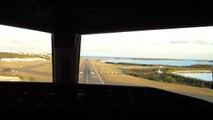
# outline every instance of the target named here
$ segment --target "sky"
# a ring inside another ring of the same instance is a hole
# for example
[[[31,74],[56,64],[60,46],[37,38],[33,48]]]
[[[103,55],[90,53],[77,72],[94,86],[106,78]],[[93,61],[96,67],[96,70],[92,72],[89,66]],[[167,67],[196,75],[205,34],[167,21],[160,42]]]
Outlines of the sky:
[[[185,59],[202,59],[213,60],[213,25],[208,27],[202,27],[180,28],[172,29],[152,30],[136,31],[130,32],[110,33],[98,34],[94,34],[82,35],[81,42],[81,56],[103,56],[126,57],[150,58],[162,58]]]
[[[0,25],[0,52],[16,52],[35,53],[51,53],[52,49],[51,38],[51,34],[49,33],[37,31],[26,29],[21,28],[13,27],[2,25]]]

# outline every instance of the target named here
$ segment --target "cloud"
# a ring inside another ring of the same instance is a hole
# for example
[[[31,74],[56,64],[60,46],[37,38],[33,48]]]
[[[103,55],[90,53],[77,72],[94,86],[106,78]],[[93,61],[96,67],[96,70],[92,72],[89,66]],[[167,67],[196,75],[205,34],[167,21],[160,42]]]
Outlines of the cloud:
[[[187,44],[192,43],[202,45],[213,45],[213,42],[208,40],[209,41],[205,40],[195,40],[191,41],[181,40],[174,40],[169,42],[171,43],[169,44]]]
[[[174,40],[176,41],[171,41],[170,44],[189,44],[190,42],[189,41],[181,40]]]
[[[16,45],[14,46],[19,45],[23,44],[21,41],[13,38],[6,38],[5,41],[6,44],[11,45]]]
[[[200,40],[196,40],[195,43],[203,45],[213,45],[213,42],[206,41]]]

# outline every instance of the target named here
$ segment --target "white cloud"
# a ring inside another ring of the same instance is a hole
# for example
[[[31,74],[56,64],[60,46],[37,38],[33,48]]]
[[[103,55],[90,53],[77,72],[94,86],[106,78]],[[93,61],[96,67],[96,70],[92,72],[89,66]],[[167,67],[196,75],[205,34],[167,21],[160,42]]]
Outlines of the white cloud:
[[[20,28],[7,26],[3,25],[0,25],[0,52],[28,52],[41,53],[46,52],[51,53],[51,35],[52,34],[43,32]]]
[[[200,59],[204,58],[205,59],[213,59],[213,37],[212,35],[213,31],[213,27],[196,27],[194,28],[188,28],[170,29],[158,30],[140,31],[132,32],[110,33],[105,34],[83,35],[82,38],[82,48],[81,55],[85,55],[90,56],[88,55],[103,56],[121,56],[126,57],[124,56],[133,57],[161,57],[166,58],[164,57],[175,58],[187,58],[191,59],[200,57]]]

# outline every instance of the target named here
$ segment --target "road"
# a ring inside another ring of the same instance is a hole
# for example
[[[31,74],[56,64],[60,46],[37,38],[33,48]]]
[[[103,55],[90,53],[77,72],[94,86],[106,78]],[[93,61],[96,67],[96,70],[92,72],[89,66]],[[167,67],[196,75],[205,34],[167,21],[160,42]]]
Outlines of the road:
[[[94,65],[92,65],[92,63],[87,59],[85,59],[82,64],[79,70],[79,83],[88,84],[105,84],[105,80],[94,67]]]

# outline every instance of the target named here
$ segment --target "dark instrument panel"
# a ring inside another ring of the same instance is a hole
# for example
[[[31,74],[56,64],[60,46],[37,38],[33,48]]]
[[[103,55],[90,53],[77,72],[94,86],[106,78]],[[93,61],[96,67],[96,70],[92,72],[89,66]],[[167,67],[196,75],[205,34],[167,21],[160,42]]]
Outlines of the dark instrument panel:
[[[49,110],[47,109],[56,110],[73,110],[78,111],[87,110],[110,111],[112,112],[117,111],[142,111],[146,112],[175,111],[182,111],[198,112],[202,111],[213,113],[213,107],[212,103],[211,103],[198,99],[182,95],[153,88],[145,87],[130,87],[126,86],[94,85],[85,85],[81,84],[77,85],[54,83],[56,84],[48,83],[12,83],[2,82],[0,85],[0,109],[5,111],[22,110]]]

